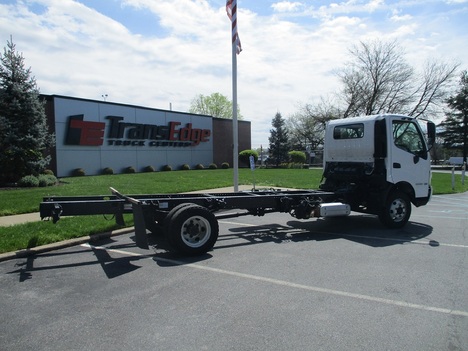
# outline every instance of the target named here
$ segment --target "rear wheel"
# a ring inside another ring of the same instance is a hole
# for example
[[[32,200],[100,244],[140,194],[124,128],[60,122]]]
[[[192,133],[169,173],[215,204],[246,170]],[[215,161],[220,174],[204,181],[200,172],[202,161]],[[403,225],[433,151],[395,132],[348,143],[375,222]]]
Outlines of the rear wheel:
[[[175,251],[190,255],[199,255],[207,252],[212,249],[218,237],[219,232],[219,228],[217,220],[213,214],[207,209],[201,206],[191,204],[180,208],[170,218],[166,218],[165,234],[168,242]]]
[[[390,193],[387,199],[386,203],[379,216],[380,221],[386,226],[390,228],[400,228],[404,226],[408,221],[410,217],[411,213],[411,203],[409,197],[404,193],[398,190]]]
[[[167,229],[172,219],[177,212],[181,209],[187,207],[193,206],[197,206],[196,204],[192,203],[181,203],[170,210],[166,217],[164,219],[163,223],[164,229]]]
[[[182,203],[178,205],[171,209],[163,221],[163,231],[167,242],[171,248],[174,247],[171,236],[169,235],[170,231],[170,225],[175,214],[181,209],[187,207],[197,206],[196,204],[192,203]]]

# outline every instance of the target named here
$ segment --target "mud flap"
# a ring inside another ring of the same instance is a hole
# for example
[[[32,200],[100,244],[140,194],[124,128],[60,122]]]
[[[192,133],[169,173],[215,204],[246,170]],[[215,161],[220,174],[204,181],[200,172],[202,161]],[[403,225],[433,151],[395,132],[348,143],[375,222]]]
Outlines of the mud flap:
[[[135,239],[136,245],[140,248],[145,249],[149,249],[147,236],[146,231],[145,219],[144,217],[142,205],[140,201],[132,203],[132,208],[134,221],[135,233]]]

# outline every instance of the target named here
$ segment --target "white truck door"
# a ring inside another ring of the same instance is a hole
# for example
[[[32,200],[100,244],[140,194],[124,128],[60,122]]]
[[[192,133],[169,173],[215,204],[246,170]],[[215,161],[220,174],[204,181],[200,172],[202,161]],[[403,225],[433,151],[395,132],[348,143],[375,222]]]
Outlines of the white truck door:
[[[395,184],[401,181],[410,183],[414,189],[416,198],[427,197],[430,184],[430,173],[431,165],[427,146],[420,128],[416,121],[407,119],[392,119],[390,128],[392,135],[389,139],[389,148],[390,152],[389,165],[388,164],[390,181]]]

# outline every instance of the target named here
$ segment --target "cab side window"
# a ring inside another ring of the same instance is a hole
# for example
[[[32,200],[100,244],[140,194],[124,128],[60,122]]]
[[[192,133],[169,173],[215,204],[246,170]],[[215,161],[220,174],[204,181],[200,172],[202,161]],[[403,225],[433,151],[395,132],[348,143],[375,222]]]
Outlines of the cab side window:
[[[364,136],[364,125],[361,123],[356,123],[358,124],[353,124],[336,126],[334,129],[333,134],[334,139],[352,139],[363,138]]]
[[[401,149],[418,156],[425,158],[427,157],[427,151],[425,147],[424,139],[416,125],[415,122],[401,121],[393,121],[393,138],[395,146]]]

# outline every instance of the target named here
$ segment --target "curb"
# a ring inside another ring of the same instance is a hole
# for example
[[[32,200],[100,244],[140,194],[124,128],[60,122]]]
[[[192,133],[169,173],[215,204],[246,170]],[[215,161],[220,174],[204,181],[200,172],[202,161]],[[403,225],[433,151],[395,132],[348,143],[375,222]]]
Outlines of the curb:
[[[135,231],[134,227],[128,227],[108,232],[100,233],[82,237],[70,239],[58,242],[35,247],[32,248],[19,250],[0,254],[0,262],[1,262],[13,259],[22,258],[30,256],[63,248],[79,245],[84,243],[96,241],[109,238],[115,236],[130,233]],[[223,188],[208,189],[189,192],[184,194],[210,193],[219,193],[232,192],[231,187],[225,187]],[[249,189],[253,188],[249,185],[239,185],[239,191],[251,190]],[[289,190],[289,188],[270,187],[267,189],[274,189]],[[37,213],[32,213],[36,216],[40,215]],[[14,224],[20,224],[19,222]]]
[[[60,249],[78,245],[90,242],[98,241],[103,239],[107,239],[111,237],[130,233],[135,231],[134,227],[129,227],[107,232],[99,233],[77,238],[69,239],[67,240],[26,249],[10,252],[0,254],[0,262],[18,258],[23,258],[34,255]]]

